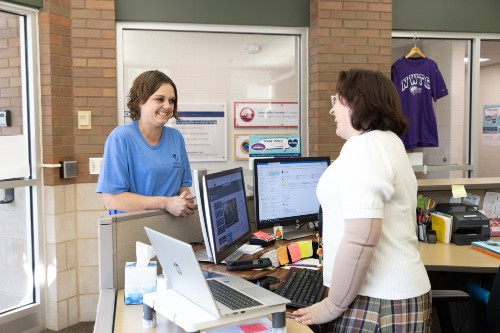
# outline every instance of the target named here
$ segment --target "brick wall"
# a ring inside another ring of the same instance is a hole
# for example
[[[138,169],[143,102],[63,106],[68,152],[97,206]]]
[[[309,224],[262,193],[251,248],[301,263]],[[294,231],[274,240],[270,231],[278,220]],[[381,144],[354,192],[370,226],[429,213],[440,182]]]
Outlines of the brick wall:
[[[392,0],[352,1],[310,0],[309,60],[309,151],[311,156],[329,155],[333,159],[337,158],[344,140],[336,136],[334,118],[327,113],[331,107],[330,96],[335,93],[336,81],[340,70],[347,70],[354,67],[378,70],[390,75],[391,56]]]
[[[93,1],[89,0],[46,0],[39,16],[42,96],[42,116],[43,160],[44,164],[56,164],[64,160],[76,160],[78,164],[78,177],[74,179],[60,179],[58,168],[44,168],[44,184],[49,185],[96,182],[98,176],[88,174],[88,158],[102,156],[104,142],[111,129],[117,125],[116,110],[116,77],[115,24],[114,1],[110,0]],[[92,129],[78,129],[77,114],[79,110],[92,111]]]
[[[10,110],[11,122],[11,127],[0,127],[0,136],[5,135],[18,135],[23,134],[22,101],[21,86],[21,79],[19,25],[20,23],[18,16],[16,15],[0,12],[0,110]]]

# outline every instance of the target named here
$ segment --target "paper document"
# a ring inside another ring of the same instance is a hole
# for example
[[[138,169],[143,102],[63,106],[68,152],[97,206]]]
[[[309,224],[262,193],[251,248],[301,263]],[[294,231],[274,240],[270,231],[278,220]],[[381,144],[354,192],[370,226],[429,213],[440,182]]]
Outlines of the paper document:
[[[432,230],[436,230],[436,240],[443,243],[448,244],[450,243],[452,230],[452,216],[450,215],[439,212],[435,212],[431,213],[431,218]]]

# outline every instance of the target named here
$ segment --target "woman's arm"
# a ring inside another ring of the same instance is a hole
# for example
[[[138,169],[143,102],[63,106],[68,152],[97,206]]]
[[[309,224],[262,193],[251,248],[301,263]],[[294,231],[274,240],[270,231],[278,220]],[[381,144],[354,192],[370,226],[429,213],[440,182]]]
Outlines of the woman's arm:
[[[189,189],[182,191],[179,196],[165,197],[167,196],[146,196],[128,192],[117,194],[102,193],[103,201],[106,208],[110,210],[117,210],[125,212],[129,212],[141,210],[162,209],[175,216],[187,216],[192,214],[196,208],[196,204],[193,201],[194,196],[189,193]]]
[[[382,227],[382,219],[351,219],[345,221],[344,237],[341,242],[335,259],[334,268],[332,274],[331,284],[328,297],[322,301],[304,309],[300,309],[294,312],[297,321],[307,325],[324,323],[332,321],[341,315],[353,301],[357,295],[365,279],[377,243],[379,239]]]

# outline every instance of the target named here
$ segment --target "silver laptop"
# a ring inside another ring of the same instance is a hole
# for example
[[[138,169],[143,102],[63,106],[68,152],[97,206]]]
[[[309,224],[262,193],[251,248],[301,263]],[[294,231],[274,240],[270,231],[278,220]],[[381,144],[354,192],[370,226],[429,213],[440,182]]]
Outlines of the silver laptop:
[[[205,279],[191,245],[146,227],[146,232],[150,240],[167,278],[168,288],[175,291],[213,315],[219,317],[251,311],[257,309],[290,303],[289,300],[239,277],[234,275],[226,275],[215,278]],[[218,289],[225,289],[222,293],[226,293],[228,288],[232,294],[228,297],[230,302],[239,301],[238,305],[232,304],[222,300]]]

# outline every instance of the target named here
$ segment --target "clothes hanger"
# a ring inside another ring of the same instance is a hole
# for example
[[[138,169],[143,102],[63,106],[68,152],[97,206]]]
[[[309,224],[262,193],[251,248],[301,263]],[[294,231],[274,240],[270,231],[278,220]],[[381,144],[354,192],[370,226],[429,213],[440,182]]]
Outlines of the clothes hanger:
[[[410,52],[404,57],[408,59],[409,58],[416,54],[422,58],[426,58],[426,57],[422,51],[417,46],[415,41],[417,38],[417,40],[419,39],[415,36],[414,38],[413,36],[414,46],[410,51]]]

